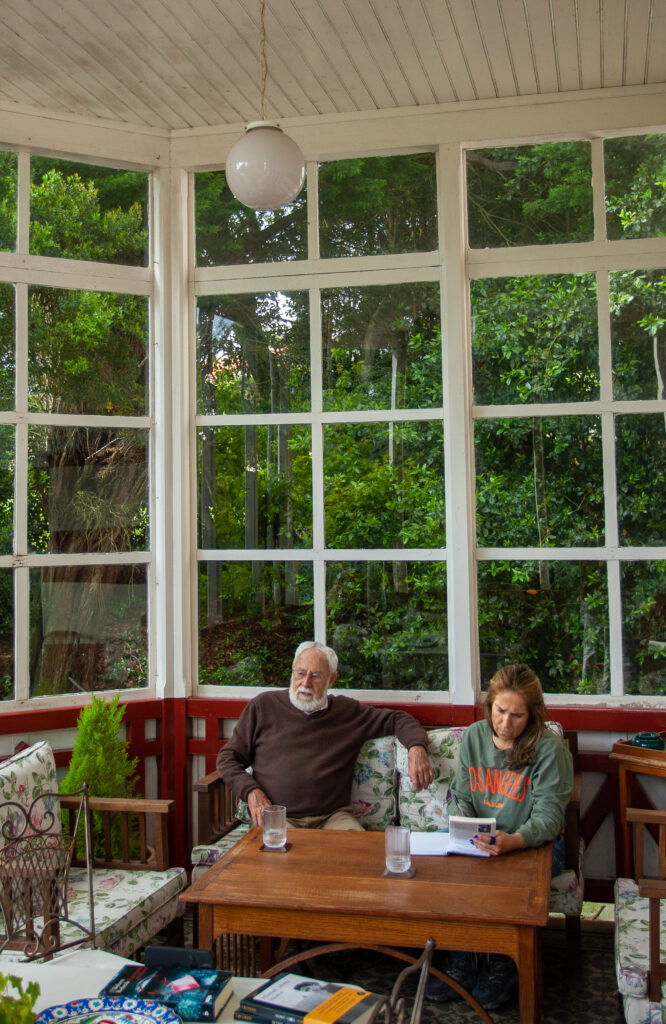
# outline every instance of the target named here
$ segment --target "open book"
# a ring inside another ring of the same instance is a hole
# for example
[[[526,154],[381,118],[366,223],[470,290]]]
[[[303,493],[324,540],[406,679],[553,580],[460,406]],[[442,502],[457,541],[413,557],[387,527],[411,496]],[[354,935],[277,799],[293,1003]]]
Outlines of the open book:
[[[459,816],[450,816],[449,821],[449,832],[412,832],[410,836],[410,850],[412,855],[437,855],[460,854],[466,855],[488,857],[490,853],[479,849],[474,843],[474,835],[483,834],[494,837],[496,830],[496,818],[474,818]]]

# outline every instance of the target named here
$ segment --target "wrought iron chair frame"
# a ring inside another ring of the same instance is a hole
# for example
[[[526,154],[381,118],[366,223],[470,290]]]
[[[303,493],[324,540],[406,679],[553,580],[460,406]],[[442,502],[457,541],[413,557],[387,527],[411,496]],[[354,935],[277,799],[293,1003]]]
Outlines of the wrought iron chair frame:
[[[0,952],[19,950],[24,960],[50,959],[58,952],[85,943],[96,945],[93,891],[91,826],[87,783],[83,787],[73,796],[80,796],[71,833],[67,835],[52,831],[57,820],[52,806],[61,799],[59,792],[47,792],[37,795],[27,809],[17,801],[6,801],[1,805],[5,814],[0,833]],[[75,855],[81,819],[83,819],[85,859],[89,906],[89,924],[85,925],[68,916],[68,886],[70,866]],[[60,927],[63,923],[75,928],[81,934],[62,941]]]

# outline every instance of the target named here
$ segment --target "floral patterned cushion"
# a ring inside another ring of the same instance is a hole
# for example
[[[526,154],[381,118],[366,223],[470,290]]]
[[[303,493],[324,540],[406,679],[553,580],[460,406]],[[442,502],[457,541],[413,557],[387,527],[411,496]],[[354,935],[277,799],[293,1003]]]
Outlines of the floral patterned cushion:
[[[460,741],[464,732],[464,727],[443,727],[428,730],[428,750],[434,770],[434,781],[428,788],[417,793],[411,783],[408,772],[408,751],[400,742],[396,740],[396,763],[400,778],[398,794],[400,821],[416,831],[431,831],[448,828],[448,807],[451,797],[450,785],[458,765]]]
[[[151,941],[158,932],[184,913],[185,905],[179,902],[178,895],[187,887],[187,875],[183,868],[172,868],[164,872],[102,869],[93,869],[93,894],[97,946],[115,954],[128,957],[142,946]],[[71,868],[67,892],[69,917],[87,929],[90,925],[87,878],[84,868]],[[61,941],[79,938],[83,933],[73,924],[61,924]],[[0,956],[0,969],[3,962],[21,959],[22,952],[6,950]],[[82,945],[91,945],[90,940],[85,940]]]
[[[369,830],[382,830],[392,822],[396,812],[394,791],[395,792],[396,739],[393,735],[369,740],[361,748],[355,767],[351,795],[352,814]]]
[[[192,882],[201,876],[210,865],[214,863],[237,843],[249,830],[249,824],[243,822],[212,844],[196,846],[191,852],[192,874]]]
[[[650,1004],[648,997],[648,972],[649,950],[648,923],[648,899],[639,896],[637,883],[632,879],[618,878],[615,883],[615,957],[617,985],[624,1002],[627,1024],[651,1024],[654,1004]],[[661,959],[666,961],[666,900],[661,900]],[[666,982],[662,982],[658,1020],[661,1024],[662,1016],[666,1019]]]
[[[583,858],[585,845],[581,838],[579,849],[579,863],[578,872],[568,869],[551,879],[549,906],[550,913],[560,913],[569,916],[581,916],[584,894]]]
[[[35,799],[43,793],[58,793],[55,761],[52,749],[47,742],[43,741],[26,748],[0,764],[0,846],[26,823],[19,811],[6,805],[8,801],[18,803],[27,810]],[[52,798],[38,803],[33,812],[42,819],[46,813],[53,817],[53,825],[47,830],[57,834],[61,833],[60,805],[58,799]],[[38,824],[42,827],[41,819]]]

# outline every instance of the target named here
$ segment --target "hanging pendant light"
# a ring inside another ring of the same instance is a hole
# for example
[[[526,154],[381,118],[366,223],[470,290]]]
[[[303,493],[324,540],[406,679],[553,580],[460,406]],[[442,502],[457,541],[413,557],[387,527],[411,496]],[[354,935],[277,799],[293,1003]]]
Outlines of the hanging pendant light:
[[[232,193],[241,203],[253,209],[275,210],[292,201],[302,189],[305,175],[305,161],[299,146],[282,131],[277,123],[265,120],[265,96],[267,72],[265,23],[265,0],[260,0],[261,115],[261,120],[248,124],[244,134],[232,147],[228,155],[225,167],[226,180]]]

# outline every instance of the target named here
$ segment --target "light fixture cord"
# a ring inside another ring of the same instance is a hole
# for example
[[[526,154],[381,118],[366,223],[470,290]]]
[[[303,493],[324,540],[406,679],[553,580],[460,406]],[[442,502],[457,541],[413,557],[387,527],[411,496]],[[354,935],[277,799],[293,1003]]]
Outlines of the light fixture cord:
[[[260,112],[262,121],[266,121],[265,108],[265,99],[267,75],[266,41],[265,16],[266,0],[260,0],[260,51],[261,75]]]

